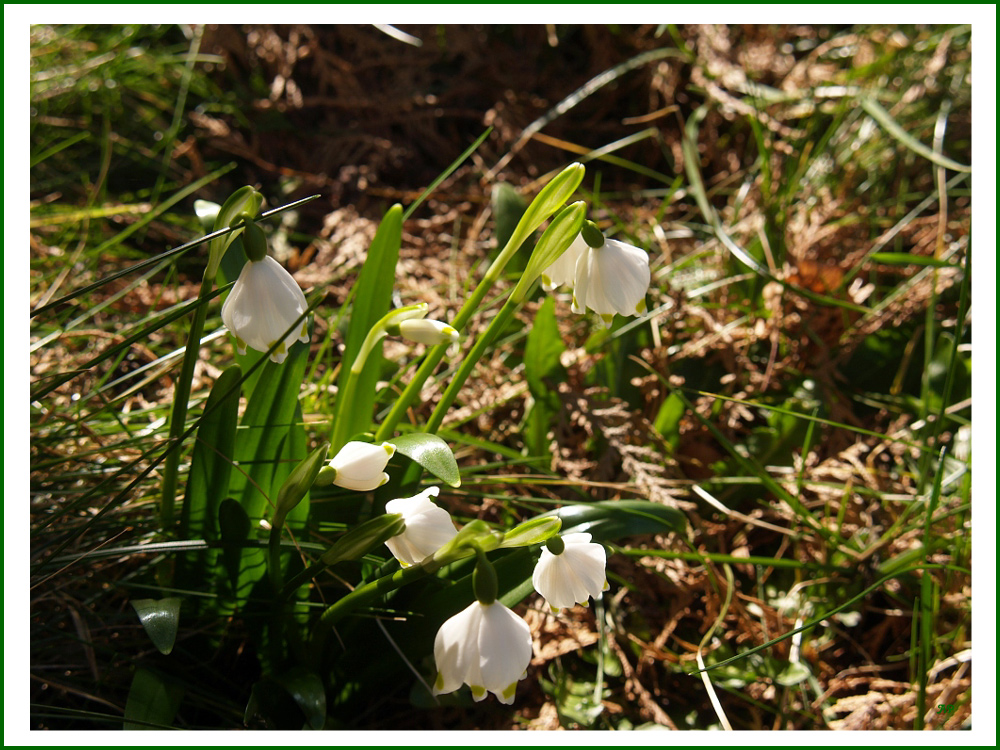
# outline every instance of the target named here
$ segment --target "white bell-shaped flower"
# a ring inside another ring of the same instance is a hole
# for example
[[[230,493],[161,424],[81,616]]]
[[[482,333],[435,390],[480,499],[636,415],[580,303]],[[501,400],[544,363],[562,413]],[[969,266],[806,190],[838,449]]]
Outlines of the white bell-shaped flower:
[[[401,321],[398,325],[400,335],[412,341],[429,345],[435,345],[443,343],[451,343],[458,340],[459,334],[455,328],[438,320],[426,319],[408,319]]]
[[[572,607],[577,603],[585,605],[591,596],[597,598],[608,586],[606,575],[606,551],[601,544],[591,542],[591,533],[576,532],[560,536],[564,548],[560,554],[554,554],[547,546],[542,548],[541,556],[533,572],[532,581],[535,590],[544,597],[553,611]]]
[[[356,441],[351,441],[344,445],[327,465],[335,471],[332,483],[349,490],[364,491],[374,490],[387,482],[390,478],[384,471],[389,459],[395,454],[395,446],[390,443],[372,444]]]
[[[588,246],[577,261],[574,280],[573,301],[573,311],[580,314],[586,307],[599,314],[606,326],[610,327],[615,312],[626,317],[644,313],[646,309],[645,298],[651,279],[648,254],[643,250],[620,241],[606,239],[602,247],[596,248]]]
[[[503,704],[513,704],[517,681],[525,677],[532,654],[532,640],[530,630],[526,622],[498,600],[488,605],[475,600],[471,605],[442,624],[435,638],[434,654],[438,675],[433,687],[434,695],[453,692],[465,684],[469,684],[474,699],[479,702],[491,691]]]
[[[308,342],[307,321],[303,320],[298,328],[285,335],[288,330],[307,308],[305,295],[291,275],[274,259],[266,255],[260,260],[246,262],[222,309],[222,316],[225,326],[236,336],[238,353],[245,354],[248,346],[264,353],[281,340],[280,346],[270,355],[273,362],[280,363],[285,360],[289,348],[295,341]]]
[[[621,241],[605,239],[599,247],[590,246],[581,232],[570,246],[542,275],[543,288],[549,291],[563,284],[570,284],[573,288],[573,312],[581,313],[588,308],[599,314],[606,326],[610,327],[615,313],[625,316],[641,315],[646,310],[645,297],[651,278],[648,253]],[[596,244],[602,240],[601,235],[593,228],[597,238]]]
[[[434,504],[429,498],[438,496],[440,487],[431,487],[412,497],[396,499],[386,502],[386,513],[401,514],[406,527],[403,533],[391,538],[384,543],[403,568],[420,563],[454,538],[458,533],[449,513],[444,509]]]

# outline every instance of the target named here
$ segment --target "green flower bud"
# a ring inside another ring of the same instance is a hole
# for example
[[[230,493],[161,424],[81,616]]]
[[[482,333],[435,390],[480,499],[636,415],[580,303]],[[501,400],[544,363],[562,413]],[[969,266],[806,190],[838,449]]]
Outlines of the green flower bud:
[[[399,534],[405,530],[405,523],[401,514],[385,514],[369,520],[345,533],[331,548],[321,555],[320,560],[328,566],[344,560],[352,560],[359,559],[374,547]]]
[[[541,543],[554,537],[560,530],[562,523],[561,518],[554,516],[534,518],[519,525],[504,534],[500,548],[508,548],[523,547]]]

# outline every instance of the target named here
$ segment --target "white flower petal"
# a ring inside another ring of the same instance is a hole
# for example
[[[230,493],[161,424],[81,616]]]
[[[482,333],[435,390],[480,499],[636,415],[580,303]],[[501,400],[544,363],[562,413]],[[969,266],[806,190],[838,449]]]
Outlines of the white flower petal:
[[[359,491],[371,491],[388,481],[389,477],[384,471],[388,461],[395,454],[395,446],[387,442],[378,445],[355,441],[350,441],[328,463],[337,473],[332,483],[344,488]]]
[[[395,558],[404,566],[417,564],[433,554],[458,534],[449,512],[435,505],[429,497],[439,495],[440,487],[430,487],[416,496],[392,500],[386,503],[386,513],[400,513],[405,523],[404,532],[386,541],[386,545]]]
[[[435,695],[454,691],[464,683],[469,685],[475,700],[481,700],[491,691],[502,703],[512,703],[516,682],[524,676],[532,654],[531,631],[525,622],[499,601],[485,606],[477,601],[441,625],[435,639],[434,654],[439,673],[433,689]]]
[[[645,312],[645,295],[651,280],[648,254],[643,250],[616,240],[606,240],[601,248],[591,248],[580,235],[576,238],[570,249],[545,273],[551,283],[542,284],[550,290],[560,283],[573,282],[572,310],[579,314],[588,308],[601,315],[606,325],[610,326],[613,315],[633,316]],[[571,261],[573,265],[571,272],[568,265]]]
[[[309,341],[305,324],[281,338],[308,307],[304,294],[291,275],[273,258],[266,256],[260,262],[249,261],[245,264],[237,281],[223,305],[222,314],[224,324],[237,337],[238,347],[243,354],[247,346],[259,351],[266,351],[281,340],[281,345],[272,357],[276,361],[283,361],[290,346],[296,341]]]
[[[561,285],[573,283],[578,259],[589,248],[581,235],[578,235],[565,252],[542,273],[542,286],[548,292]]]
[[[432,689],[435,695],[452,692],[462,686],[466,681],[468,669],[467,665],[474,664],[478,665],[478,637],[482,615],[482,605],[477,601],[442,624],[435,637],[434,655],[439,674]]]
[[[483,686],[504,702],[504,692],[521,678],[530,662],[532,654],[532,642],[530,629],[525,621],[501,603],[495,602],[485,607],[479,637],[481,678]]]
[[[606,587],[606,553],[602,545],[590,542],[591,534],[578,532],[561,536],[565,549],[557,556],[544,547],[532,577],[533,586],[546,600],[553,609],[569,608],[579,603],[586,603],[589,597],[598,597]]]

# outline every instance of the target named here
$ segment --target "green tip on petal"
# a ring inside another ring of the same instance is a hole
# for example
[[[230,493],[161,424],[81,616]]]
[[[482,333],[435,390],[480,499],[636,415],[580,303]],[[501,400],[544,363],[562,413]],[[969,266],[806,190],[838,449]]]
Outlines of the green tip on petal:
[[[479,700],[485,697],[486,691],[484,687],[476,685],[472,685],[474,686],[470,686],[473,697],[477,700]]]
[[[561,609],[551,605],[549,606],[550,610],[553,615],[555,615],[559,614],[560,610]]]
[[[613,315],[609,314],[603,314],[600,316],[603,321],[606,327],[611,327],[613,320]]]
[[[436,678],[433,688],[436,691],[441,691],[444,686],[444,682],[443,675],[439,673]]]
[[[637,314],[644,314],[647,310],[646,302],[644,298],[638,302],[635,309]]]
[[[516,691],[517,682],[510,684],[506,689],[503,690],[502,695],[504,699],[509,700],[513,697]]]
[[[391,459],[396,451],[396,447],[391,443],[386,442],[382,443],[382,447],[386,452]]]
[[[541,276],[542,282],[545,286],[552,286],[552,281],[550,277],[546,274],[543,273]]]

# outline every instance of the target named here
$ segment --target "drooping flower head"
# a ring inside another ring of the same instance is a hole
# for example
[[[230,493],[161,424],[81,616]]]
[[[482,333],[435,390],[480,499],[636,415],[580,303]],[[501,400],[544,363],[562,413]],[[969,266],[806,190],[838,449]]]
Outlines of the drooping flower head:
[[[386,503],[386,513],[397,513],[402,516],[405,524],[404,532],[386,541],[386,546],[403,567],[417,564],[433,554],[456,536],[458,532],[448,512],[431,501],[430,497],[436,497],[440,491],[440,487],[430,487],[417,495],[411,497],[392,500]]]
[[[469,684],[474,699],[479,702],[491,691],[504,705],[513,703],[517,681],[525,677],[532,654],[532,640],[528,624],[498,600],[487,605],[475,600],[471,605],[445,622],[440,628],[435,638],[434,655],[438,673],[433,689],[433,695],[453,692],[465,684]]]
[[[553,611],[572,607],[577,603],[585,605],[590,597],[597,597],[608,588],[606,576],[606,551],[602,545],[591,541],[591,533],[577,532],[555,537],[542,549],[541,556],[533,572],[532,581],[535,590],[544,597]]]
[[[262,231],[249,220],[244,230],[244,244],[249,258],[222,308],[222,316],[225,326],[235,335],[239,354],[245,354],[248,346],[264,353],[277,343],[278,347],[269,357],[278,364],[284,361],[290,347],[295,341],[308,342],[307,321],[303,320],[295,329],[289,330],[307,309],[305,295],[292,276],[277,261],[266,255],[266,247]]]
[[[581,313],[588,308],[599,314],[606,326],[610,327],[614,314],[633,317],[646,311],[645,298],[651,279],[648,253],[621,241],[607,239],[590,223],[570,246],[543,274],[543,287],[549,290],[566,283],[573,286],[573,312]]]
[[[333,469],[332,483],[347,489],[359,491],[369,491],[377,488],[389,481],[389,475],[384,471],[389,459],[395,454],[395,446],[390,443],[372,444],[356,441],[352,441],[345,444],[329,463],[327,469]]]

